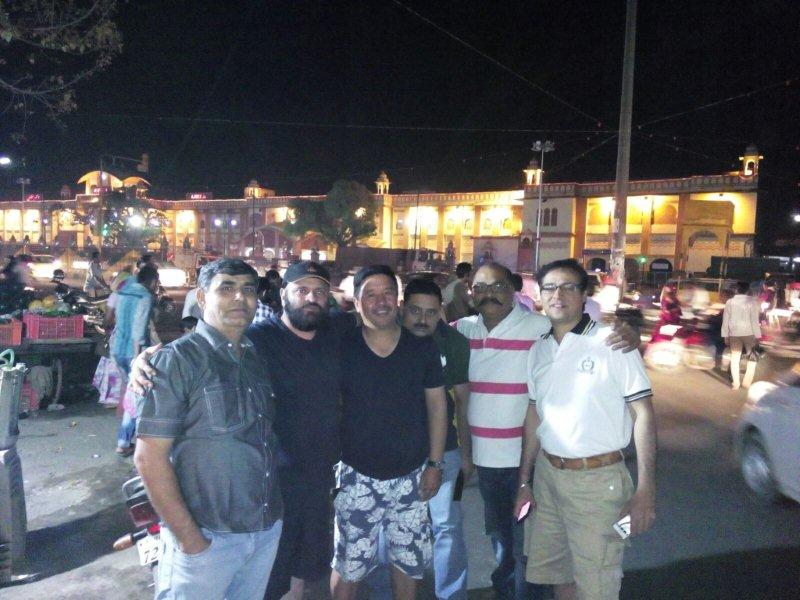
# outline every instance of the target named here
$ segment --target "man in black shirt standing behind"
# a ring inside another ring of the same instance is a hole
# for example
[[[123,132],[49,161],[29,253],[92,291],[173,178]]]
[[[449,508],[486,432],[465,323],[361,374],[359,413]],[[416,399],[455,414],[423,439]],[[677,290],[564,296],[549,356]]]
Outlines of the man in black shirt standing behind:
[[[417,584],[432,556],[431,533],[426,501],[436,494],[441,483],[446,430],[446,406],[439,353],[432,338],[415,336],[398,325],[398,286],[393,272],[388,266],[376,265],[361,269],[354,278],[355,305],[364,323],[346,337],[342,346],[342,461],[339,472],[340,491],[335,500],[335,548],[331,588],[334,600],[355,598],[359,583],[377,564],[378,535],[383,532],[392,573],[394,598],[414,598]]]

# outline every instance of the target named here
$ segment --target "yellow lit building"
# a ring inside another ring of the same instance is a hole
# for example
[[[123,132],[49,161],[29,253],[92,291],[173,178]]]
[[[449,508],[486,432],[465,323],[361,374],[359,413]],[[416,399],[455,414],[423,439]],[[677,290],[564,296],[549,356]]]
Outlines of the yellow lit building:
[[[392,194],[388,176],[382,172],[376,181],[377,225],[376,235],[364,243],[373,247],[434,250],[444,254],[451,247],[456,261],[476,261],[489,256],[516,270],[532,269],[539,193],[543,198],[541,225],[540,264],[570,256],[582,260],[589,269],[607,270],[614,183],[542,183],[542,172],[532,160],[518,189],[502,191],[437,193],[429,192]],[[96,170],[83,176],[78,183],[86,185],[84,192],[70,199],[68,189],[59,200],[3,203],[0,212],[0,235],[4,241],[39,243],[43,234],[47,245],[81,248],[100,239],[89,239],[110,192],[122,192],[123,197],[165,212],[162,234],[170,248],[213,249],[235,255],[262,254],[276,258],[290,252],[306,258],[315,246],[323,257],[332,258],[335,248],[325,247],[317,235],[297,241],[283,234],[283,224],[290,216],[288,207],[292,201],[324,202],[324,196],[279,196],[254,180],[245,187],[243,198],[215,199],[206,194],[187,194],[187,198],[175,200],[147,198],[148,182],[138,177],[124,178]],[[758,194],[758,169],[761,158],[753,145],[743,154],[741,170],[724,174],[629,182],[626,255],[644,258],[645,269],[705,271],[714,255],[743,256],[752,255]]]

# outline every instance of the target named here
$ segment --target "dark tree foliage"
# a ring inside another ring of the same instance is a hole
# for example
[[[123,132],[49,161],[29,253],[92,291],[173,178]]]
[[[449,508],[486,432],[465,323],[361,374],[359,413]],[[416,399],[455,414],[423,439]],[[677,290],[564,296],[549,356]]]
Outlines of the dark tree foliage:
[[[377,208],[375,199],[368,189],[358,182],[346,180],[336,181],[331,190],[323,201],[294,200],[289,204],[293,217],[286,225],[285,229],[288,234],[302,236],[309,232],[317,232],[327,241],[341,247],[356,244],[358,240],[372,236],[376,231],[375,221]]]
[[[25,119],[34,113],[37,107],[44,110],[53,118],[76,108],[75,88],[79,83],[107,67],[122,48],[122,36],[113,20],[118,4],[117,0],[0,0],[0,93],[6,97],[4,105],[0,104],[1,113],[13,112]],[[24,136],[24,129],[16,136]]]

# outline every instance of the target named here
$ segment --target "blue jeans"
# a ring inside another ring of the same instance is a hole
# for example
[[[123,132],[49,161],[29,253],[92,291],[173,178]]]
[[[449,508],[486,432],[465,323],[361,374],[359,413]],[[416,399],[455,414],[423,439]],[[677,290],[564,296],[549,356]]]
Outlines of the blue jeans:
[[[467,599],[467,553],[463,533],[463,517],[460,502],[453,502],[454,487],[461,465],[461,457],[459,448],[445,453],[444,458],[445,463],[441,485],[437,494],[428,501],[434,540],[433,559],[435,594],[438,599]],[[378,545],[380,566],[366,577],[371,589],[370,600],[392,599],[391,580],[387,565],[385,542]]]
[[[485,533],[490,536],[498,565],[491,576],[493,586],[502,599],[531,600],[541,598],[547,587],[528,583],[525,579],[524,532],[523,522],[518,522],[512,513],[518,488],[518,468],[493,468],[477,466],[479,489],[484,503]]]
[[[126,412],[123,411],[121,421],[118,428],[117,443],[117,448],[129,448],[132,443],[136,427],[136,419],[132,417]],[[118,356],[114,356],[113,358],[119,369],[124,373],[126,380],[130,377],[130,363],[132,359],[128,357]]]
[[[135,432],[136,426],[136,420],[125,411],[123,411],[120,424],[118,428],[117,447],[120,448],[128,448],[131,446]]]
[[[275,558],[282,529],[282,521],[278,520],[270,529],[252,533],[218,533],[202,528],[202,533],[212,544],[198,555],[186,555],[179,549],[175,538],[167,528],[162,526],[161,533],[162,554],[159,566],[156,600],[178,599],[183,600],[250,600],[263,597]]]

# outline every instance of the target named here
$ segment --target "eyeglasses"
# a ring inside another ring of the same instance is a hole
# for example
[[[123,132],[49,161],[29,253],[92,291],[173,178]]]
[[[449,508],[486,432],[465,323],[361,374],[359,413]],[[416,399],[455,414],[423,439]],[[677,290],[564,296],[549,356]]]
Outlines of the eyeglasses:
[[[559,284],[546,284],[542,285],[540,289],[543,293],[553,294],[559,289],[564,292],[574,293],[574,292],[582,290],[582,287],[580,283],[570,282]]]
[[[477,294],[481,294],[489,292],[497,293],[501,293],[508,288],[508,283],[501,281],[490,284],[486,284],[482,283],[473,284],[472,289],[473,293]]]

